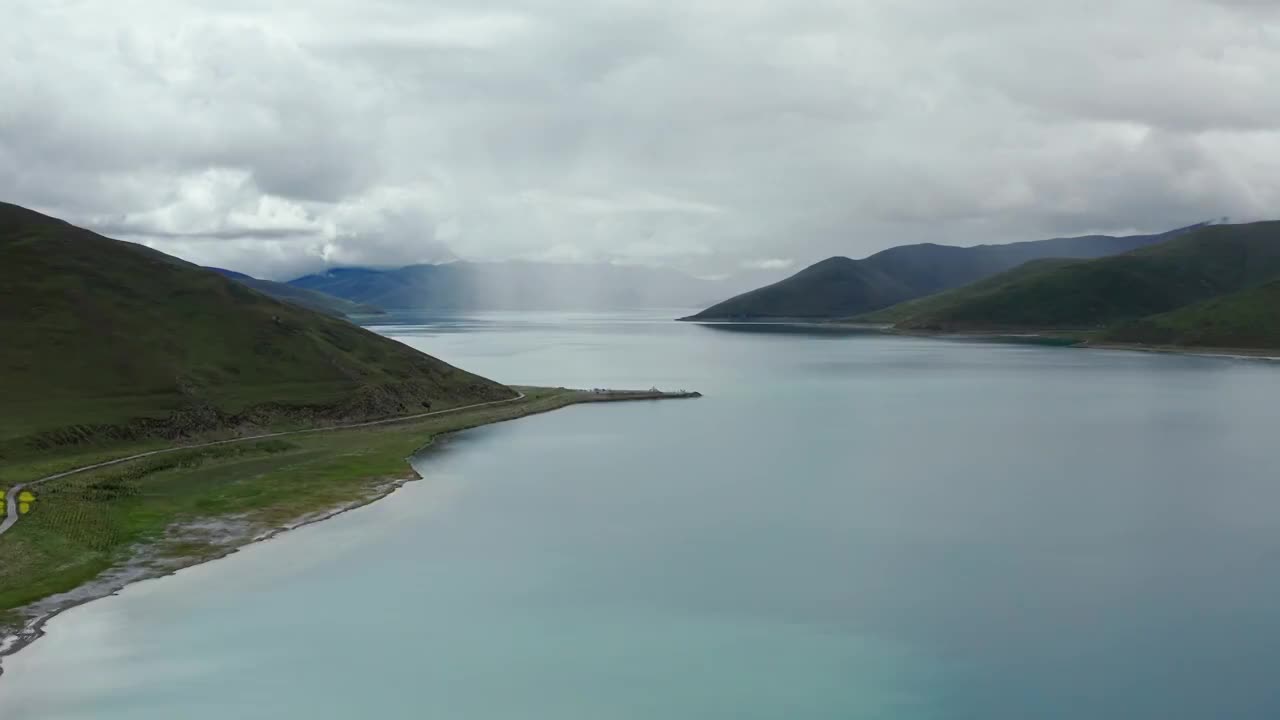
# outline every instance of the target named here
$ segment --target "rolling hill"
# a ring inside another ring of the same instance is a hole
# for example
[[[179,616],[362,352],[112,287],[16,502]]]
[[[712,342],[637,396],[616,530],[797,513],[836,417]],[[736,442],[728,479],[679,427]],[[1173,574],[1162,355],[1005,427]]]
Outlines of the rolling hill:
[[[881,316],[896,320],[898,328],[930,331],[999,330],[1097,330],[1120,323],[1169,312],[1263,284],[1280,276],[1280,221],[1203,227],[1163,243],[1119,255],[1090,261],[1044,266],[1025,266],[964,289],[891,310]]]
[[[363,315],[386,314],[380,308],[370,305],[356,303],[320,292],[279,282],[255,278],[243,273],[215,267],[205,268],[213,271],[278,300],[294,304],[318,312],[337,317],[349,317]]]
[[[845,319],[854,322],[893,324],[901,323],[918,316],[923,317],[968,300],[1017,287],[1020,283],[1029,282],[1043,274],[1088,261],[1080,260],[1049,258],[1031,261],[1021,266],[958,288],[904,302],[879,310]]]
[[[838,318],[858,315],[981,280],[1033,260],[1048,258],[1090,259],[1117,254],[1164,241],[1191,228],[1161,234],[1119,237],[1101,235],[968,247],[922,244],[893,247],[861,260],[835,257],[819,262],[782,281],[731,298],[683,320],[746,320],[776,318]]]
[[[15,205],[0,203],[0,336],[5,339],[0,359],[0,391],[5,411],[0,418],[0,457],[87,443],[107,443],[282,425],[310,425],[386,416],[513,397],[514,391],[341,320],[276,300],[213,272],[139,245],[110,239]]]
[[[1280,348],[1280,278],[1256,287],[1205,301],[1169,312],[1119,324],[1103,333],[1099,339],[1105,342],[1168,346],[1253,349]]]

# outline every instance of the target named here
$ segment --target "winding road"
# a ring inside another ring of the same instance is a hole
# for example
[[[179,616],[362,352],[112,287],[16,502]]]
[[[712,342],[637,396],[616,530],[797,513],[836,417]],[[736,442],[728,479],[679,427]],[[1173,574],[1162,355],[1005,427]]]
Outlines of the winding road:
[[[406,416],[350,424],[271,433],[234,438],[191,445],[182,445],[140,453],[65,471],[11,487],[6,494],[6,516],[0,524],[0,536],[6,532],[17,523],[20,516],[18,510],[18,496],[23,490],[33,486],[84,472],[152,456],[193,449],[294,435],[342,430],[409,421],[483,407],[520,401],[527,397],[524,393],[517,391],[516,397]]]

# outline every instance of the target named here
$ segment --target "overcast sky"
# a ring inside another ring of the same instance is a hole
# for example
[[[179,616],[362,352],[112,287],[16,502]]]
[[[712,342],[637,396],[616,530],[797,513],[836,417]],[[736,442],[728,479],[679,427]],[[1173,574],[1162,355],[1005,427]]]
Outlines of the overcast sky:
[[[838,253],[858,257],[895,244],[1004,242],[1087,232],[1156,231],[1222,215],[1241,220],[1280,216],[1280,3],[1269,0],[751,0],[614,2],[598,0],[114,0],[0,0],[0,197],[206,264],[217,264],[268,277],[287,277],[331,265],[512,258],[663,264],[710,276],[754,266],[795,267]]]

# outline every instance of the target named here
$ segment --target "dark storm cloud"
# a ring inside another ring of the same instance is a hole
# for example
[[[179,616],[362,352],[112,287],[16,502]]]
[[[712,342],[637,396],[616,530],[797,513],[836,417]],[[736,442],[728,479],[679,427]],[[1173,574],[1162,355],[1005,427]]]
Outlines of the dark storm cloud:
[[[831,254],[862,255],[899,242],[1000,242],[1080,232],[1156,230],[1225,215],[1244,220],[1266,215],[1280,200],[1280,95],[1269,88],[1280,69],[1280,15],[1270,3],[1235,0],[1080,0],[1074,3],[917,0],[786,2],[579,2],[531,0],[226,3],[197,1],[54,4],[18,0],[0,33],[0,195],[205,262],[283,276],[332,264],[394,264],[460,257],[482,259],[513,257],[668,264],[707,275],[812,261]]]

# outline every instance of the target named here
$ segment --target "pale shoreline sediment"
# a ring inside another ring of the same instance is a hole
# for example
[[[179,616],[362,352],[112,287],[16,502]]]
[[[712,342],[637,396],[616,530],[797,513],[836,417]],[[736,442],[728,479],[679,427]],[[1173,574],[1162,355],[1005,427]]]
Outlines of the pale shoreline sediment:
[[[35,613],[19,630],[0,636],[0,677],[4,675],[3,659],[17,653],[45,635],[46,624],[62,613],[93,601],[116,595],[127,587],[143,581],[174,575],[181,570],[224,558],[248,546],[269,540],[283,533],[323,521],[376,502],[390,495],[405,484],[422,478],[414,471],[414,476],[389,480],[377,486],[373,492],[361,499],[343,503],[325,511],[310,514],[282,526],[270,527],[256,527],[241,518],[225,518],[223,525],[229,529],[221,538],[225,541],[215,553],[193,557],[163,558],[157,547],[138,546],[128,561],[71,590],[44,598],[25,607],[36,608]],[[192,528],[205,529],[206,523],[196,523],[191,526],[178,525],[172,528],[174,542],[186,538],[185,531]],[[203,539],[218,542],[204,533]],[[242,529],[250,532],[235,532]]]
[[[1078,347],[1089,349],[1112,350],[1185,355],[1221,358],[1275,361],[1280,361],[1280,350],[1237,348],[1226,348],[1208,347],[1202,348],[1183,346],[1159,346],[1119,343],[1105,343],[1083,342]]]

